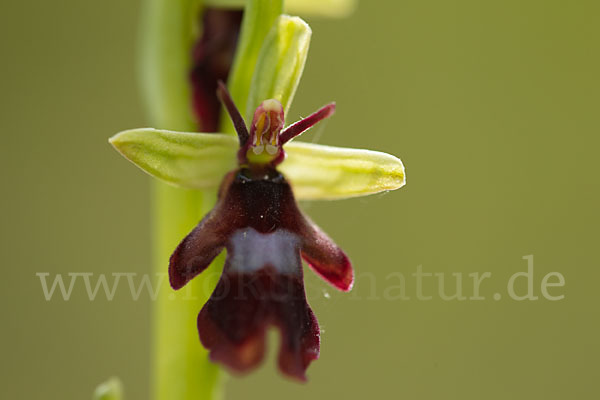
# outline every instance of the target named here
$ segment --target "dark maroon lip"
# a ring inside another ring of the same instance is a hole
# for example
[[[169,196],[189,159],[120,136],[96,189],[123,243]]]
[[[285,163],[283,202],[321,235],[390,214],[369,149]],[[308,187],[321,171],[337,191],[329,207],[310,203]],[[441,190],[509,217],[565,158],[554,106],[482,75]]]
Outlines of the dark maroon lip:
[[[234,371],[244,373],[253,369],[264,359],[264,332],[268,326],[276,326],[281,331],[282,343],[279,355],[279,367],[283,373],[301,381],[305,380],[305,371],[311,361],[319,357],[320,333],[316,318],[307,302],[304,289],[301,258],[307,261],[312,269],[338,289],[346,291],[352,287],[353,273],[350,262],[344,252],[299,209],[294,198],[292,189],[285,177],[274,168],[266,167],[261,169],[241,168],[231,172],[224,178],[215,207],[179,245],[170,259],[169,275],[172,288],[179,289],[204,270],[223,249],[227,248],[227,256],[221,278],[215,290],[198,316],[198,328],[201,341],[210,352],[211,359],[227,366]],[[260,237],[259,243],[268,243],[267,247],[254,249],[259,255],[265,252],[285,252],[274,258],[287,265],[274,265],[267,261],[244,272],[245,260],[240,261],[239,255],[246,256],[236,245],[241,232],[243,236],[248,232]],[[291,235],[292,240],[279,250],[277,246],[282,236]]]
[[[198,327],[201,343],[210,350],[210,359],[224,364],[237,373],[246,373],[258,366],[264,357],[265,335],[268,326],[274,326],[280,329],[282,340],[278,361],[280,369],[287,375],[302,381],[306,380],[305,371],[311,361],[318,358],[320,347],[320,330],[315,316],[307,302],[301,276],[290,276],[278,274],[274,268],[266,267],[255,274],[231,273],[225,272],[211,297],[198,315]],[[235,318],[223,318],[224,315],[235,315]]]

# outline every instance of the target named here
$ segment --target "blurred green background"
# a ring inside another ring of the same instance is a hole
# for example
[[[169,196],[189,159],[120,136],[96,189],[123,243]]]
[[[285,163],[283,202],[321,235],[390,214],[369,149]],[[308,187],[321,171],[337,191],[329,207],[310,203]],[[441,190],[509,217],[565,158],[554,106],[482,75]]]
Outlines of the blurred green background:
[[[600,357],[598,240],[600,187],[598,176],[600,81],[598,5],[596,1],[509,0],[501,1],[404,0],[400,1],[362,1],[355,15],[343,20],[307,18],[314,31],[309,60],[290,117],[290,121],[333,99],[338,103],[337,115],[305,139],[327,144],[378,149],[401,156],[407,168],[408,186],[396,192],[361,199],[307,204],[303,207],[351,255],[359,277],[353,294],[340,294],[307,271],[307,293],[324,331],[321,358],[308,369],[310,383],[302,386],[280,377],[274,367],[275,342],[270,345],[269,359],[256,374],[227,380],[227,399],[382,398],[429,399],[529,399],[598,398],[598,361]],[[2,181],[2,245],[0,399],[88,399],[97,384],[113,374],[123,379],[128,400],[149,398],[150,301],[146,295],[134,302],[127,290],[119,290],[111,303],[103,297],[89,302],[83,285],[76,285],[70,301],[44,299],[37,272],[144,273],[150,271],[150,178],[123,160],[107,143],[107,137],[123,129],[146,126],[136,79],[136,38],[140,1],[107,0],[101,1],[0,2]],[[471,294],[467,273],[490,272],[493,276],[482,284],[483,301],[442,301],[434,284],[424,287],[433,300],[417,301],[411,275],[420,264],[425,272],[463,273],[465,294]],[[509,276],[527,268],[522,256],[535,256],[535,301],[514,301],[505,294]],[[547,301],[539,293],[542,276],[554,271],[564,274],[566,285],[549,293],[566,295],[562,301]],[[407,301],[386,299],[385,290],[398,282],[388,276],[399,271],[406,276]]]

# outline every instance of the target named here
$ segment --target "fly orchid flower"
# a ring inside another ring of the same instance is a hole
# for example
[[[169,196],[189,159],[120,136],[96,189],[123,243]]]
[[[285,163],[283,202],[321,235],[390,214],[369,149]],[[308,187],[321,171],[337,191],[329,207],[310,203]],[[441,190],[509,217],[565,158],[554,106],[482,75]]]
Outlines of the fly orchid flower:
[[[404,166],[398,158],[382,152],[326,146],[291,140],[334,113],[334,103],[285,128],[284,117],[291,103],[305,63],[311,32],[307,24],[298,17],[265,13],[275,2],[251,1],[245,13],[241,36],[253,40],[241,40],[237,50],[236,62],[228,78],[228,83],[241,113],[223,84],[218,85],[218,95],[229,115],[229,121],[221,121],[219,132],[237,132],[237,138],[227,133],[180,132],[148,128],[123,131],[108,140],[124,156],[150,175],[175,186],[189,189],[204,190],[219,187],[218,200],[215,206],[183,240],[170,257],[169,274],[171,287],[180,289],[202,272],[223,249],[227,250],[225,265],[217,287],[198,315],[197,323],[201,342],[208,348],[212,359],[240,372],[250,371],[263,359],[266,329],[272,324],[280,330],[282,339],[279,360],[280,370],[289,376],[303,380],[309,363],[318,357],[320,349],[320,333],[317,321],[306,299],[303,281],[302,258],[324,279],[342,291],[350,290],[353,282],[353,270],[346,254],[298,208],[296,200],[342,199],[398,189],[405,184]],[[183,112],[174,101],[168,101],[170,116]],[[151,100],[161,104],[170,98],[151,96]],[[163,368],[176,368],[170,359]],[[247,126],[242,115],[253,121]]]
[[[249,132],[240,114],[222,83],[218,93],[232,118],[239,138],[240,148],[238,154],[239,167],[226,175],[220,188],[217,205],[182,242],[171,256],[169,270],[170,283],[174,289],[179,289],[195,276],[203,271],[223,249],[227,248],[227,256],[222,276],[213,294],[198,316],[198,328],[201,342],[209,349],[211,359],[220,362],[237,371],[244,372],[258,365],[263,358],[266,327],[272,324],[280,329],[282,336],[279,364],[281,372],[304,381],[307,365],[319,356],[320,334],[318,323],[305,297],[301,257],[321,276],[335,287],[344,291],[350,290],[353,282],[353,272],[349,259],[339,247],[307,217],[298,208],[290,185],[276,167],[286,156],[282,145],[333,113],[335,105],[329,104],[313,114],[284,129],[284,114],[282,105],[275,99],[264,100],[256,110]]]
[[[256,110],[249,130],[222,83],[218,93],[230,115],[238,136],[237,141],[229,135],[173,132],[147,128],[125,131],[111,137],[111,144],[126,157],[147,172],[167,182],[190,188],[202,188],[216,185],[217,177],[222,176],[216,205],[178,246],[170,258],[169,275],[171,285],[176,291],[206,269],[214,258],[226,249],[227,255],[222,275],[212,295],[198,315],[197,325],[201,342],[210,352],[211,359],[239,372],[249,371],[260,363],[264,354],[266,329],[273,324],[281,331],[282,342],[279,357],[279,369],[285,374],[303,381],[308,364],[320,355],[320,331],[317,321],[306,299],[303,282],[302,258],[318,274],[336,288],[346,292],[353,287],[353,270],[347,255],[299,209],[295,199],[325,199],[346,198],[397,189],[405,184],[404,169],[400,160],[388,154],[366,150],[345,149],[306,143],[289,143],[292,139],[334,113],[335,103],[326,106],[284,129],[284,107],[275,99],[264,100]]]

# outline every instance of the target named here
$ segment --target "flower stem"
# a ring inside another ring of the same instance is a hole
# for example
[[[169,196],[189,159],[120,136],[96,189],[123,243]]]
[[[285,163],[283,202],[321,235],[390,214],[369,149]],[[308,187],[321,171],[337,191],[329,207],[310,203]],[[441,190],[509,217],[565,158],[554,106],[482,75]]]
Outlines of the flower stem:
[[[191,64],[191,51],[194,41],[198,39],[198,23],[204,0],[146,0],[142,25],[141,50],[141,66],[142,88],[152,126],[157,128],[193,132],[197,130],[192,113],[189,75]],[[164,280],[154,305],[153,320],[153,400],[212,400],[221,396],[221,381],[218,367],[210,362],[204,349],[199,342],[196,324],[197,315],[217,281],[218,275],[205,272],[193,280],[185,290],[175,293]],[[153,236],[155,272],[165,277],[170,255],[177,245],[212,207],[216,199],[215,191],[183,190],[155,181],[153,192]],[[282,11],[282,0],[250,0],[247,5],[230,83],[236,96],[246,100],[263,40]],[[212,269],[221,272],[224,256],[220,255],[213,263]],[[234,133],[233,125],[221,126],[221,132]]]
[[[191,282],[185,290],[175,292],[164,282],[154,305],[153,373],[154,400],[212,400],[220,397],[219,368],[208,360],[207,353],[199,342],[196,324],[197,315],[207,298],[208,291],[214,286],[214,274],[203,274]],[[169,257],[179,242],[198,222],[211,207],[215,197],[215,193],[174,188],[163,183],[156,182],[154,186],[154,203],[153,207],[154,221],[154,255],[156,272],[161,276],[165,276]],[[221,268],[223,260],[217,259],[212,267]]]
[[[208,191],[185,190],[169,186],[160,182],[153,182],[153,241],[154,271],[163,278],[158,295],[153,305],[152,394],[153,400],[212,400],[219,397],[220,389],[219,368],[208,360],[207,353],[199,342],[196,325],[197,314],[206,300],[211,278],[210,273],[195,279],[188,291],[176,293],[169,287],[166,276],[170,254],[187,234],[213,205],[215,193]],[[197,131],[191,109],[191,89],[188,80],[191,62],[191,50],[198,33],[198,22],[203,2],[199,0],[146,0],[144,4],[140,47],[142,88],[151,124],[156,127],[175,130]],[[218,259],[216,268],[222,266],[222,259]]]

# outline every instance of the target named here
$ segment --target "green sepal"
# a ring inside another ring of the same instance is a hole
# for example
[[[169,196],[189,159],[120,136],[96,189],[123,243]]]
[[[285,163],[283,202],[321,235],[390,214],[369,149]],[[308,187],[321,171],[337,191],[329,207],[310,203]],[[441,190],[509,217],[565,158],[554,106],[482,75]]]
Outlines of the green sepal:
[[[237,139],[231,135],[208,133],[194,133],[178,132],[148,128],[141,128],[120,132],[109,139],[110,144],[126,158],[147,173],[175,186],[196,189],[207,189],[217,187],[225,174],[236,166],[236,151],[239,146]]]
[[[290,182],[293,188],[296,198],[303,200],[341,199],[368,195],[384,191],[395,190],[405,185],[405,176],[404,167],[400,159],[387,153],[362,149],[343,148],[294,141],[284,146],[288,157],[278,168]]]
[[[245,113],[246,121],[252,121],[253,114],[263,100],[274,98],[282,104],[286,116],[301,78],[307,56],[312,32],[309,26],[301,18],[282,15],[280,15],[266,37],[258,58],[251,83],[245,110],[241,109]]]
[[[250,0],[246,6],[240,32],[240,38],[231,72],[228,78],[228,89],[238,108],[242,111],[246,110],[249,91],[258,58],[265,39],[275,22],[283,11],[283,0]],[[222,110],[220,124],[222,132],[236,134],[232,123],[226,110]]]

